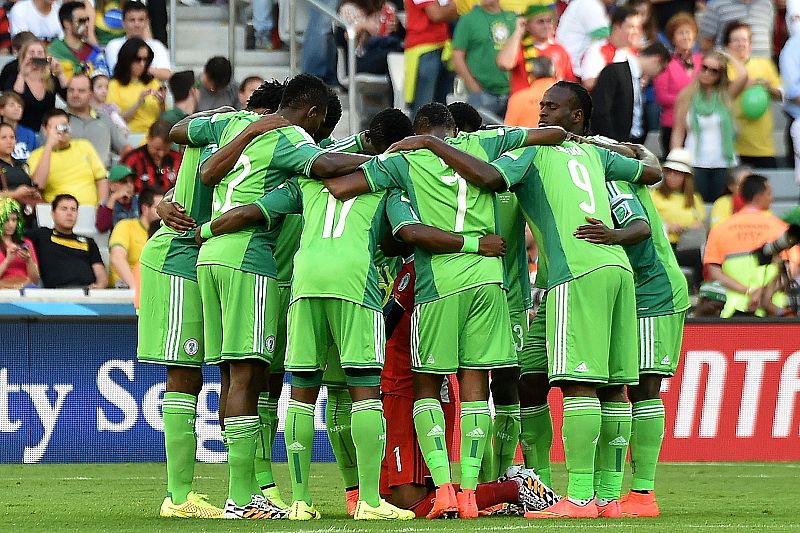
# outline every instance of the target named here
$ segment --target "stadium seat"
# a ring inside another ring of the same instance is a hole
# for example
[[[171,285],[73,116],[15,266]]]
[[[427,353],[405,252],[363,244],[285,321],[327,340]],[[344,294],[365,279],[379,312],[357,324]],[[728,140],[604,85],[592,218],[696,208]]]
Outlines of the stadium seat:
[[[366,129],[371,118],[380,111],[391,105],[389,91],[390,85],[389,76],[363,73],[355,73],[356,92],[358,100],[357,105],[357,110],[348,110],[351,112],[358,111],[361,129]],[[346,48],[337,47],[337,78],[342,86],[349,88],[350,74],[347,70],[347,55]]]
[[[404,54],[400,52],[393,52],[388,54],[387,59],[389,74],[393,89],[394,99],[393,106],[405,112],[407,111],[407,106],[405,100],[405,63]]]

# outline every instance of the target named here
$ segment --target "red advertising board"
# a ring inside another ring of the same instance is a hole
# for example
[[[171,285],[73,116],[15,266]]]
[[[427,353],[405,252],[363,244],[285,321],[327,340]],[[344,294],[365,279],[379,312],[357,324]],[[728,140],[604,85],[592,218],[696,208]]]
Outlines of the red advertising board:
[[[682,356],[676,376],[662,382],[662,396],[666,410],[666,432],[661,457],[665,461],[800,461],[800,323],[724,323],[688,323],[685,328]],[[561,417],[561,393],[555,389],[549,396],[554,425],[553,460],[563,461],[563,448],[560,435]]]

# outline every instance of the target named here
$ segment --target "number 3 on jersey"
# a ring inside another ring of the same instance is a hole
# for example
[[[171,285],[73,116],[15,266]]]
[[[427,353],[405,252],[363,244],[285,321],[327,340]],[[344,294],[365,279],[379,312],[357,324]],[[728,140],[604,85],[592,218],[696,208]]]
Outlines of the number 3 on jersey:
[[[325,190],[328,195],[322,238],[338,238],[342,236],[345,228],[346,219],[357,197],[352,198],[344,202],[339,201]],[[341,206],[339,213],[338,221],[335,221],[336,210],[337,206]]]
[[[588,194],[588,203],[583,201],[578,205],[582,210],[588,214],[595,214],[596,208],[594,194],[588,171],[586,167],[575,159],[570,159],[567,166],[573,182],[578,188],[584,191]]]

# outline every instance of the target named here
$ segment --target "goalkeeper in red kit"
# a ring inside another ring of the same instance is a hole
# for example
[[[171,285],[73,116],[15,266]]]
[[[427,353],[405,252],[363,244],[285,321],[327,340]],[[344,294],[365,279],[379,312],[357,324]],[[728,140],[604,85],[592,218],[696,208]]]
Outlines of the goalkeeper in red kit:
[[[425,517],[432,510],[436,492],[419,446],[412,416],[414,400],[413,379],[410,361],[412,344],[410,322],[414,306],[415,273],[413,255],[406,259],[394,282],[391,299],[386,310],[387,339],[385,351],[386,357],[381,377],[382,402],[386,421],[386,452],[382,463],[380,491],[382,498],[396,506],[414,511],[417,517]],[[518,506],[524,511],[544,508],[557,500],[557,496],[533,475],[533,471],[513,466],[509,471],[511,475],[495,482],[479,484],[476,490],[476,499],[479,510],[507,503]],[[441,401],[445,417],[445,428],[436,426],[431,430],[439,445],[449,450],[452,446],[455,421],[458,416],[452,381],[456,377],[452,375],[445,378],[441,393]]]

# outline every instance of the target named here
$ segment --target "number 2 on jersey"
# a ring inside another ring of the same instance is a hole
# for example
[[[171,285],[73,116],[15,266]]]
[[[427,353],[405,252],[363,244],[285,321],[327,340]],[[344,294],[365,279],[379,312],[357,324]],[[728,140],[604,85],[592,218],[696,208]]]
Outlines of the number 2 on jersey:
[[[344,202],[339,202],[334,196],[329,194],[327,202],[322,238],[337,238],[341,237],[345,228],[346,218],[354,203],[357,197],[352,198]],[[337,203],[342,205],[337,222],[334,229],[334,220]]]
[[[580,189],[586,192],[588,195],[589,202],[582,201],[579,206],[583,211],[589,214],[595,214],[596,208],[594,194],[588,171],[586,167],[575,159],[570,159],[568,163],[568,169],[574,184]]]
[[[248,156],[242,154],[235,164],[234,169],[241,167],[241,172],[228,183],[224,203],[220,209],[221,213],[224,213],[239,205],[232,202],[232,196],[236,187],[242,183],[249,174],[251,170],[251,163]]]

